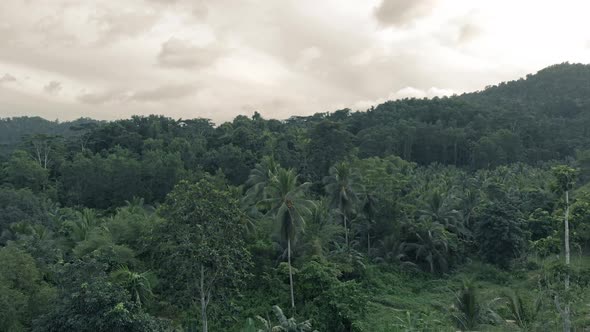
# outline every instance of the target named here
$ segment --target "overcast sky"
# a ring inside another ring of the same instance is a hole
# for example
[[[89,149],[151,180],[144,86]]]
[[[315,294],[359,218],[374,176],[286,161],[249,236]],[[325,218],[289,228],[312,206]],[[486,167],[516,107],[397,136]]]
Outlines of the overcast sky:
[[[83,117],[102,119],[124,118],[136,114],[162,114],[176,118],[206,117],[220,123],[240,114],[251,115],[256,110],[265,117],[283,119],[293,115],[306,115],[346,108],[362,110],[389,99],[443,95],[478,90],[488,85],[520,77],[552,64],[566,61],[590,63],[590,1],[489,0],[111,0],[0,0],[0,116],[37,115],[50,119],[68,120]]]

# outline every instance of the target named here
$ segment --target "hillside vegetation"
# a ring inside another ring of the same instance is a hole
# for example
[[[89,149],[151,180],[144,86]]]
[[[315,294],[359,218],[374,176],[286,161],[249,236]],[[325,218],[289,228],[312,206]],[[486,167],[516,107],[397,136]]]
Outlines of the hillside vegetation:
[[[84,119],[64,123],[29,117],[0,119],[0,331],[404,331],[582,331],[590,328],[590,119],[590,65],[562,63],[523,78],[460,96],[390,101],[362,112],[346,109],[283,120],[238,116],[231,122],[215,125],[208,119],[175,119],[154,115],[107,122]]]

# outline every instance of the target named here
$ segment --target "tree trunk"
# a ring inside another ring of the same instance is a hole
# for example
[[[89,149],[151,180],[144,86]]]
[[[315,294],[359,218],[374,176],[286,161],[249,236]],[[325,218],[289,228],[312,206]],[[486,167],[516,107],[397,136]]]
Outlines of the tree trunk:
[[[291,243],[290,238],[287,239],[288,245],[288,257],[289,273],[290,285],[291,305],[293,309],[294,311],[295,309],[294,295],[293,282],[292,270],[291,261]]]
[[[564,233],[565,251],[565,262],[566,266],[570,266],[570,255],[569,232],[569,190],[566,190],[565,195],[566,207],[564,219],[565,229]],[[570,304],[566,303],[564,311],[564,332],[568,332],[571,330],[570,313]],[[568,291],[570,284],[570,276],[568,271],[565,281],[565,290]]]
[[[347,219],[345,214],[343,212],[343,217],[345,232],[345,241],[347,249],[349,247],[348,232]]]
[[[370,230],[367,230],[367,257],[371,256],[370,255]]]
[[[569,191],[566,191],[565,194],[566,203],[566,207],[564,219],[565,223],[565,233],[564,231],[565,237],[565,264],[568,265],[570,264],[570,255],[569,234]],[[569,278],[567,278],[566,281],[566,288],[569,288]]]
[[[207,302],[205,289],[204,284],[204,267],[201,263],[200,268],[200,284],[201,302],[201,306],[202,328],[202,332],[208,332],[207,311],[206,313],[207,306]]]
[[[560,303],[559,298],[556,294],[554,297],[554,301],[558,311],[560,314],[563,320],[563,328],[564,332],[570,332],[571,330],[570,309],[570,307],[568,303],[565,308],[562,308]]]
[[[564,329],[564,332],[570,332],[571,330],[570,311],[570,307],[569,303],[568,303],[565,308],[564,313],[564,321],[563,325]]]

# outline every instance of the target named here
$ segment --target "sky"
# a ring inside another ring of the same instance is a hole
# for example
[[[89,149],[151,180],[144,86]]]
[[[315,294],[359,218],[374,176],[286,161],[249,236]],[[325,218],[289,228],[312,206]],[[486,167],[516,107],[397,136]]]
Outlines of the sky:
[[[175,118],[208,118],[219,124],[241,114],[250,116],[256,111],[266,118],[285,119],[294,115],[308,115],[345,108],[363,110],[388,100],[410,97],[433,97],[480,90],[489,85],[519,78],[553,64],[567,62],[590,63],[590,1],[581,0],[188,0],[0,0],[0,117],[39,116],[49,119],[69,120],[81,117],[110,120],[138,115],[161,114]]]

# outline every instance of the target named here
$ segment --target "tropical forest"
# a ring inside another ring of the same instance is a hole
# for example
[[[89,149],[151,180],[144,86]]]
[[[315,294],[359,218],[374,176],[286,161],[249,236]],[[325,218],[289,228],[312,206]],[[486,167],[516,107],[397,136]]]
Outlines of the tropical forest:
[[[396,99],[362,110],[342,109],[284,119],[266,118],[257,113],[220,124],[205,118],[177,119],[159,115],[142,115],[104,122],[87,118],[66,122],[26,116],[0,118],[0,331],[69,332],[235,331],[242,332],[533,331],[590,331],[590,65],[561,63],[519,79],[448,97]]]

